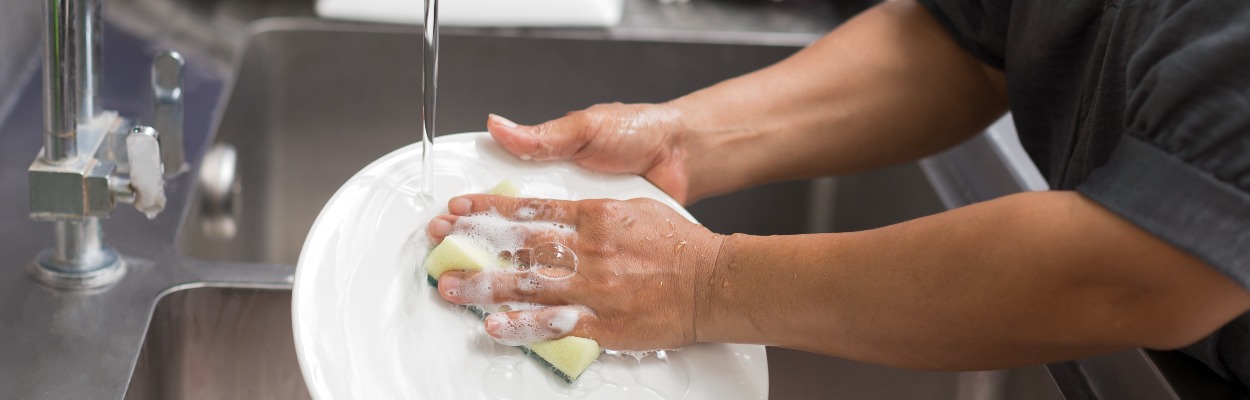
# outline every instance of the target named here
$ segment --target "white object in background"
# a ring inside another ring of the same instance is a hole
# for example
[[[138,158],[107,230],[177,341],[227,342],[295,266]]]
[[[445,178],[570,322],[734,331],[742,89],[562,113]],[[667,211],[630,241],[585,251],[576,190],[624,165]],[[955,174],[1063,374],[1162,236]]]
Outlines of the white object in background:
[[[481,320],[464,308],[445,302],[427,282],[422,262],[430,247],[425,228],[431,218],[445,212],[448,198],[465,193],[483,193],[505,178],[515,180],[530,196],[571,199],[652,197],[694,220],[677,202],[639,176],[593,173],[567,162],[524,162],[504,151],[486,132],[440,136],[435,145],[430,196],[421,194],[422,154],[420,142],[401,148],[373,162],[343,184],[319,214],[305,242],[298,261],[292,302],[295,345],[306,383],[315,399],[492,399],[535,400],[579,398],[592,399],[672,399],[703,400],[767,399],[769,384],[764,346],[732,344],[699,344],[666,353],[666,360],[653,355],[637,360],[629,356],[603,355],[572,385],[566,383],[516,348],[497,344],[483,333]]]
[[[615,26],[621,19],[623,8],[623,0],[441,0],[439,6],[439,24],[446,26],[504,26],[511,27],[534,26],[567,26],[592,27]],[[316,0],[316,10],[318,15],[326,18],[378,22],[414,24],[421,24],[423,15],[423,0]]]

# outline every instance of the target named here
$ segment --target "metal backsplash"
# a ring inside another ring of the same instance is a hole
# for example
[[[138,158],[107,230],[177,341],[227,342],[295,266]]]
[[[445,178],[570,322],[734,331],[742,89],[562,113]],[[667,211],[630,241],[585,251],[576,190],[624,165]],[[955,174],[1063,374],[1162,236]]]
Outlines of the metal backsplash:
[[[26,80],[26,75],[36,67],[36,54],[41,48],[41,9],[43,2],[37,1],[9,1],[0,8],[0,120],[7,114],[20,87]]]

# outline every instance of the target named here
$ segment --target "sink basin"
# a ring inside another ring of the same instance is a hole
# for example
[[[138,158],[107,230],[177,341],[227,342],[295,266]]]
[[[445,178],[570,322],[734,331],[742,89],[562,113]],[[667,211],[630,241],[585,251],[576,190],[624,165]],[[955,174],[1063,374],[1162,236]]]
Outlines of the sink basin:
[[[368,163],[397,148],[419,140],[419,33],[415,29],[309,20],[264,21],[250,41],[219,123],[215,141],[236,146],[242,191],[232,234],[221,234],[199,210],[211,208],[196,199],[177,239],[180,253],[199,260],[294,265],[307,232],[323,205],[343,182]],[[537,123],[600,102],[654,102],[668,100],[697,89],[774,63],[798,50],[804,43],[714,43],[703,41],[589,40],[577,34],[519,35],[502,30],[499,34],[458,34],[449,28],[442,37],[438,113],[438,132],[483,131],[487,113],[497,113],[522,123]],[[306,398],[291,339],[289,291],[213,288],[195,288],[170,292],[158,303],[127,398]],[[942,211],[943,207],[916,163],[865,174],[767,185],[701,202],[688,209],[709,228],[720,233],[781,234],[868,229]],[[905,371],[783,349],[768,349],[772,398],[969,399],[1062,399],[1044,367],[973,373]]]
[[[192,399],[306,399],[310,397],[297,363],[290,318],[291,298],[289,290],[199,287],[174,291],[162,297],[155,310],[125,398],[134,400],[187,398]]]

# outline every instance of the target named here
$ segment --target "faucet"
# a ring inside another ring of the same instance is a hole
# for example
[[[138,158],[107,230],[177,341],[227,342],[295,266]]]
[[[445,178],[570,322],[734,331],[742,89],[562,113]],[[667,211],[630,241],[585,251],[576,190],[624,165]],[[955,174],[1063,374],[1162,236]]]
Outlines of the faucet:
[[[164,209],[164,178],[181,173],[184,164],[182,79],[184,60],[176,52],[164,52],[154,58],[152,70],[152,87],[155,118],[150,126],[135,125],[112,111],[102,110],[100,101],[101,55],[101,0],[45,0],[43,84],[44,94],[44,146],[28,169],[30,196],[30,218],[53,222],[55,245],[40,254],[29,269],[37,280],[52,287],[67,289],[99,288],[117,282],[125,273],[125,262],[116,251],[104,244],[99,220],[110,216],[117,202],[131,203],[151,219]]]

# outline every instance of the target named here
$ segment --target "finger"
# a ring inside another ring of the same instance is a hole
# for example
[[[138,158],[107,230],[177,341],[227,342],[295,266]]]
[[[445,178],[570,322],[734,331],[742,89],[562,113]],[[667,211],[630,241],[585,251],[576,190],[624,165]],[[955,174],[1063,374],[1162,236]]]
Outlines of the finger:
[[[451,215],[442,215],[431,220],[427,227],[427,234],[434,240],[436,244],[441,242],[444,238],[452,233],[455,222],[458,217]]]
[[[449,213],[460,216],[494,211],[507,218],[519,221],[538,221],[561,222],[571,224],[575,222],[577,215],[577,207],[575,202],[549,199],[519,198],[481,194],[469,194],[450,199],[448,203]]]
[[[491,250],[503,252],[521,249],[535,249],[544,244],[558,244],[562,246],[571,246],[576,238],[574,225],[561,223],[513,221],[491,216],[482,216],[472,215],[466,216],[442,215],[431,220],[426,230],[433,240],[440,243],[445,237],[455,234],[465,234],[478,237]]]
[[[450,271],[440,275],[438,288],[440,295],[445,299],[456,304],[485,306],[498,305],[511,302],[553,305],[565,304],[562,298],[569,284],[566,280],[554,279],[534,271],[503,271],[471,272]]]
[[[485,330],[498,343],[511,346],[518,346],[556,339],[573,334],[587,336],[589,324],[594,317],[593,311],[581,306],[557,306],[534,310],[525,310],[491,314],[484,320]]]
[[[575,114],[546,122],[535,126],[523,126],[497,115],[492,114],[488,117],[487,128],[495,140],[509,152],[525,160],[545,160],[568,159],[587,143],[584,132],[588,129],[584,120]]]

